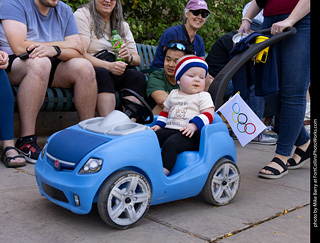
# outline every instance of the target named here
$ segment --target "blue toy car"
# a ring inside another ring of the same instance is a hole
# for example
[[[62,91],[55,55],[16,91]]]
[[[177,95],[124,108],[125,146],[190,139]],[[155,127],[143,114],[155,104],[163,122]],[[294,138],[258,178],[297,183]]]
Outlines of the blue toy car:
[[[121,98],[125,103],[125,113],[116,110],[106,117],[98,117],[83,121],[78,124],[53,134],[48,140],[35,166],[36,178],[41,194],[54,203],[79,214],[85,214],[90,213],[93,203],[96,203],[101,218],[110,226],[121,229],[125,229],[139,222],[147,212],[150,205],[154,205],[195,196],[202,192],[206,201],[215,205],[226,205],[234,198],[238,191],[240,182],[240,176],[236,161],[236,151],[234,142],[221,118],[216,114],[212,124],[204,127],[201,132],[201,139],[199,151],[184,152],[179,155],[174,168],[168,176],[164,176],[160,148],[156,134],[148,126],[132,122],[129,117],[136,117],[141,122],[146,122],[146,117],[151,116],[150,123],[153,119],[151,110],[140,97],[143,105],[139,105],[124,98],[121,92]]]

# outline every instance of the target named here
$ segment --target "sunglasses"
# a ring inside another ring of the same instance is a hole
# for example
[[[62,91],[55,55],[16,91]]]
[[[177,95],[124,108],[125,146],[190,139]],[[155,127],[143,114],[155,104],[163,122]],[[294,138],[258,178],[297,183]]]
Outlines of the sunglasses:
[[[205,10],[190,10],[194,16],[199,16],[200,13],[201,15],[202,18],[207,18],[209,16],[209,12]]]
[[[186,49],[186,48],[183,44],[179,43],[177,43],[171,42],[173,43],[169,43],[167,46],[167,50],[169,48],[173,48],[174,47],[181,51],[185,51]]]

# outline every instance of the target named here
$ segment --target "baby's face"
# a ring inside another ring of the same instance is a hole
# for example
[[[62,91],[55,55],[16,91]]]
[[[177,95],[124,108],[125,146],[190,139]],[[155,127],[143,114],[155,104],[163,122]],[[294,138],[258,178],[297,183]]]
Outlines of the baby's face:
[[[185,72],[177,82],[179,86],[181,91],[188,94],[193,94],[198,93],[204,90],[205,84],[206,72],[204,68],[198,67],[192,67]]]

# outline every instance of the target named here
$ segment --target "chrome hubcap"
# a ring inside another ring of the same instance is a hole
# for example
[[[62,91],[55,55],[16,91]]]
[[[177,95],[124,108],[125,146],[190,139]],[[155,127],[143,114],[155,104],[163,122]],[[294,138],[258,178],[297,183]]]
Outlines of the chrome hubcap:
[[[109,195],[107,200],[107,207],[108,213],[110,217],[116,224],[126,226],[134,223],[141,218],[147,208],[150,194],[148,188],[147,184],[140,178],[135,176],[130,176],[122,179],[114,186]]]
[[[220,203],[224,203],[230,201],[235,195],[237,191],[239,184],[239,178],[240,180],[239,174],[236,167],[232,164],[230,163],[226,163],[217,168],[217,169],[216,173],[215,173],[213,178],[211,187],[212,189],[212,193],[215,200]]]

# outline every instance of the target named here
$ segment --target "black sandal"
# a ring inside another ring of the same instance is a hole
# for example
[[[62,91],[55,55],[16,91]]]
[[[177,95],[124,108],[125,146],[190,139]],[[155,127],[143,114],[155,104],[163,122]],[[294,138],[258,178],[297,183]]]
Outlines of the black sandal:
[[[15,160],[17,158],[23,158],[24,160],[24,156],[20,155],[20,154],[19,150],[14,147],[9,146],[4,149],[4,150],[1,157],[1,161],[6,165],[6,167],[10,168],[21,167],[26,165],[26,161],[22,162],[12,162],[12,160]],[[18,155],[11,157],[7,157],[6,154],[7,150],[8,151],[13,149],[17,151],[19,155]]]
[[[310,158],[310,143],[306,151],[305,152],[297,147],[294,153],[300,156],[301,158],[299,162],[297,164],[296,161],[292,158],[288,159],[288,169],[292,169],[291,170],[300,168],[301,167],[308,162],[306,160]]]
[[[274,174],[267,174],[263,173],[260,171],[258,175],[259,177],[263,178],[272,179],[276,179],[280,178],[288,173],[288,168],[280,158],[274,157],[271,162],[274,162],[283,168],[283,171],[281,172],[278,170],[272,167],[268,166],[263,167],[264,170],[267,170],[273,173]]]

